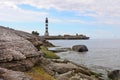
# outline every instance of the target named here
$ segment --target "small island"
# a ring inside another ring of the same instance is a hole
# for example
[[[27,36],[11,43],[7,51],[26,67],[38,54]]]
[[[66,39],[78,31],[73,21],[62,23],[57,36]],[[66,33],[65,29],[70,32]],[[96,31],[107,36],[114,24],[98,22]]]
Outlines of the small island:
[[[57,36],[44,36],[45,39],[50,40],[62,40],[60,39],[67,40],[79,40],[77,39],[82,40],[86,40],[90,38],[84,35],[59,35]]]

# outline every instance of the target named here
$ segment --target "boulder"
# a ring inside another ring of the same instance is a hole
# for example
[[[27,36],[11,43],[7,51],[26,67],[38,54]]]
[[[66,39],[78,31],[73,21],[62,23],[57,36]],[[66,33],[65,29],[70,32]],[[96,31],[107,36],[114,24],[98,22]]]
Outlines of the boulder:
[[[84,45],[74,45],[72,48],[72,50],[79,52],[84,52],[88,51],[88,48]]]
[[[22,72],[9,70],[8,69],[0,68],[0,80],[34,80],[32,78],[26,75]]]
[[[112,79],[113,80],[120,80],[120,70],[114,70],[110,72],[108,72],[108,78]]]
[[[19,70],[22,71],[27,70],[32,67],[39,61],[39,58],[41,55],[40,51],[39,53],[38,51],[35,47],[35,46],[39,45],[43,44],[39,42],[37,45],[37,43],[33,45],[32,42],[31,43],[28,39],[27,41],[28,38],[34,39],[33,36],[28,33],[26,33],[22,32],[7,28],[0,26],[0,67],[7,68],[15,70]]]

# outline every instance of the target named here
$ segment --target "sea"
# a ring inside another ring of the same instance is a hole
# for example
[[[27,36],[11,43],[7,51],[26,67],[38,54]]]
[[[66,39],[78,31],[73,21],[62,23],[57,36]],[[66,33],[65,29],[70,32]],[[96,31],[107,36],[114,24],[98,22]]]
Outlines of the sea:
[[[81,65],[84,65],[92,69],[109,69],[111,70],[120,69],[120,39],[91,39],[89,40],[50,40],[48,41],[52,43],[56,46],[64,48],[72,48],[73,45],[86,45],[89,51],[87,52],[81,52],[83,53],[79,52],[71,51],[63,52],[55,53],[61,57],[61,59],[66,59],[74,62]]]

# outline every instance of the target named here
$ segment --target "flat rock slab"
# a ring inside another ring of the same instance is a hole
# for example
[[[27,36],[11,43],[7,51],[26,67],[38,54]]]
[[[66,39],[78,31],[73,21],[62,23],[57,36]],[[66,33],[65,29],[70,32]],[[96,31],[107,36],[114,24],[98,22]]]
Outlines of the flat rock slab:
[[[0,68],[0,80],[33,80],[31,77],[27,76],[22,72],[14,71],[2,68]]]
[[[50,66],[51,66],[51,70],[57,72],[58,74],[62,74],[72,70],[78,68],[77,66],[71,63],[51,63]]]
[[[71,63],[54,63],[53,65],[57,67],[59,67],[64,68],[62,67],[67,68],[72,68],[70,69],[74,68],[72,69],[77,68],[79,68],[77,66]]]

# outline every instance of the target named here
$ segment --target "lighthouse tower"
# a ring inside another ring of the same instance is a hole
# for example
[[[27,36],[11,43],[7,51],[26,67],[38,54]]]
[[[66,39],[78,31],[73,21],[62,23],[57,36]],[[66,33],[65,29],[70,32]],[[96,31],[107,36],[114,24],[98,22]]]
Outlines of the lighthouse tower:
[[[48,18],[46,16],[45,25],[45,32],[44,36],[49,36],[48,27]]]

